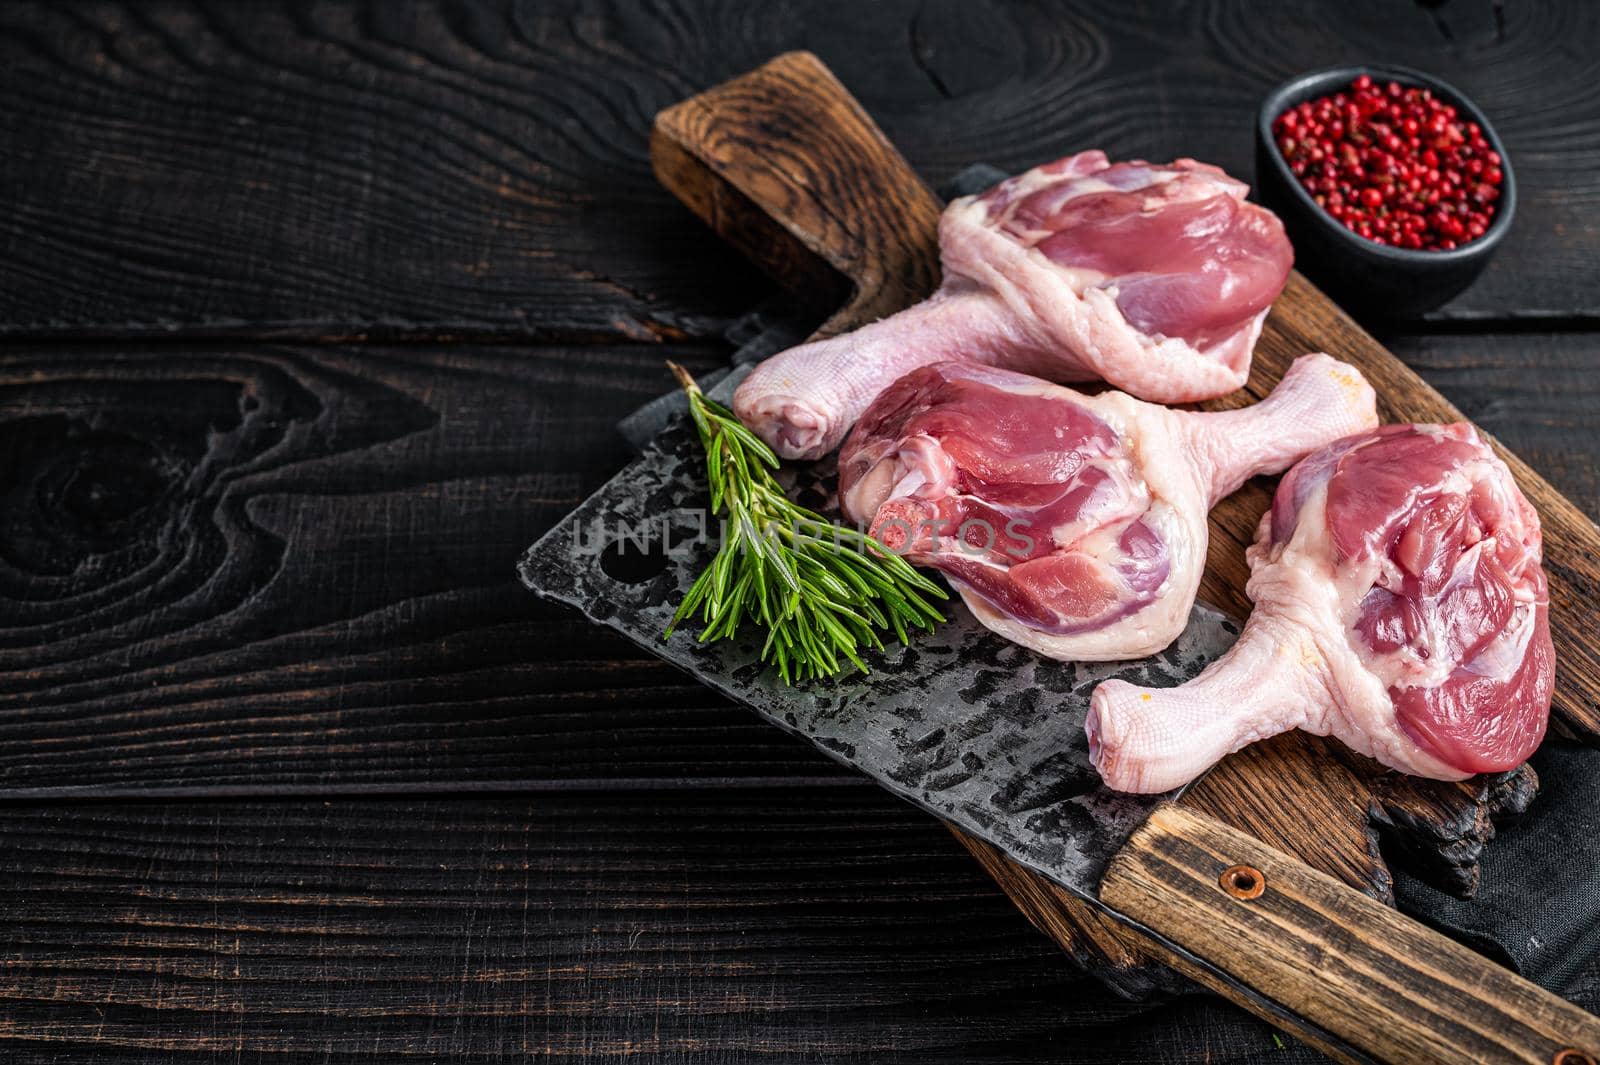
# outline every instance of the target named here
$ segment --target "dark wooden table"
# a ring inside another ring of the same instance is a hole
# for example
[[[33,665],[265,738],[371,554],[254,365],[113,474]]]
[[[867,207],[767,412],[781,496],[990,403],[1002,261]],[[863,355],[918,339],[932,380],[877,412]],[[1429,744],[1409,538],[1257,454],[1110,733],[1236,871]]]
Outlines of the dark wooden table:
[[[267,1061],[968,1061],[1301,1060],[1260,1027],[1203,998],[1129,1005],[1102,992],[1024,922],[941,827],[604,632],[522,593],[511,572],[519,551],[626,460],[613,422],[667,386],[663,358],[706,370],[726,359],[725,326],[771,290],[655,185],[644,154],[647,125],[660,107],[796,46],[820,53],[931,182],[980,159],[1015,168],[1089,145],[1123,156],[1199,155],[1248,176],[1252,108],[1273,82],[1310,67],[1369,58],[1418,65],[1458,82],[1498,120],[1525,190],[1515,233],[1481,283],[1423,323],[1375,325],[1398,353],[1589,511],[1600,516],[1600,222],[1600,7],[1556,1],[1145,4],[835,3],[157,2],[0,4],[0,852],[0,1061]]]

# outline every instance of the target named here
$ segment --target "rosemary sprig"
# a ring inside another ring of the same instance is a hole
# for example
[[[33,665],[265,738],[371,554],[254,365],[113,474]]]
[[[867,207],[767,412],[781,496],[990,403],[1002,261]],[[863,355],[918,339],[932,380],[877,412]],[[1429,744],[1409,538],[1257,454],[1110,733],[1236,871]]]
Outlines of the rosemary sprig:
[[[788,499],[770,471],[778,466],[777,456],[726,408],[705,396],[683,367],[667,363],[688,396],[691,414],[706,455],[713,514],[726,516],[723,540],[715,558],[695,580],[663,636],[670,637],[681,621],[699,614],[702,641],[732,638],[746,620],[768,630],[761,652],[762,662],[775,663],[784,682],[792,684],[837,675],[850,664],[867,673],[862,650],[884,648],[882,633],[891,629],[896,639],[907,643],[911,629],[929,630],[944,617],[925,597],[947,598],[945,591],[862,531],[838,525]]]

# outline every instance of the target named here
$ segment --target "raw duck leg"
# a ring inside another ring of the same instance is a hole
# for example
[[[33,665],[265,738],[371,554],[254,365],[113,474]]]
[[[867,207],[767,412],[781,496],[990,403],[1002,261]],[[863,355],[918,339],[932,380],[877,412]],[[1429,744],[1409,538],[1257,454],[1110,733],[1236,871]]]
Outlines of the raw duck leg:
[[[1522,763],[1543,739],[1552,695],[1554,667],[1539,519],[1504,466],[1469,424],[1393,425],[1343,440],[1302,461],[1283,479],[1250,551],[1252,615],[1236,646],[1188,685],[1152,691],[1114,680],[1097,687],[1086,724],[1093,759],[1109,786],[1125,791],[1163,792],[1192,780],[1221,757],[1254,741],[1294,728],[1337,737],[1348,746],[1403,772],[1442,780],[1511,769]]]
[[[1110,391],[1091,397],[1021,374],[965,362],[947,362],[915,370],[892,385],[869,407],[840,453],[840,499],[847,516],[863,524],[889,549],[946,574],[980,622],[1006,637],[1051,657],[1067,660],[1111,660],[1154,654],[1181,634],[1198,587],[1207,549],[1207,511],[1251,475],[1280,471],[1311,450],[1376,423],[1374,394],[1357,370],[1318,353],[1297,360],[1269,398],[1251,407],[1216,413],[1177,411]]]
[[[851,333],[802,345],[767,359],[742,383],[733,400],[738,417],[786,458],[817,458],[836,447],[875,396],[914,368],[959,358],[1065,382],[1103,379],[1138,398],[1168,404],[1229,394],[1243,385],[1266,312],[1286,281],[1294,253],[1275,215],[1243,200],[1248,187],[1217,168],[1185,158],[1160,166],[1137,161],[1111,164],[1102,151],[1087,151],[1039,167],[948,205],[938,229],[945,284],[925,302]]]

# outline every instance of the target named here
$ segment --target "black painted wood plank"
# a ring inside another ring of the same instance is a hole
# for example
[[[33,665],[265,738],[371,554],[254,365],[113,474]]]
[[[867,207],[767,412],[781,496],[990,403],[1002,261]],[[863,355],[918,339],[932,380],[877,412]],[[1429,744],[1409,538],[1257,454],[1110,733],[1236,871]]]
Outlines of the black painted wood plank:
[[[661,191],[648,170],[642,133],[656,110],[694,88],[670,69],[670,27],[645,18],[642,36],[611,33],[604,15],[512,3],[197,3],[160,0],[151,4],[7,4],[0,7],[0,176],[7,208],[0,219],[0,316],[6,331],[111,333],[492,334],[654,340],[710,335],[762,290],[694,219]]]
[[[1593,519],[1600,520],[1600,395],[1594,383],[1600,368],[1600,336],[1588,334],[1513,333],[1501,335],[1483,334],[1469,328],[1466,332],[1407,336],[1388,340],[1390,347],[1447,397],[1469,418],[1507,444]]]
[[[463,334],[650,339],[708,336],[766,287],[654,184],[645,157],[645,132],[656,109],[797,46],[817,50],[931,181],[981,159],[1016,168],[1090,145],[1133,157],[1194,154],[1250,174],[1252,109],[1270,85],[1304,69],[1351,60],[1403,61],[1454,79],[1488,109],[1510,144],[1525,195],[1516,230],[1488,275],[1444,312],[1447,317],[1600,316],[1600,87],[1592,76],[1600,8],[1557,0],[1410,4],[1379,0],[1257,5],[1218,0],[1171,6],[1088,0],[1067,4],[961,0],[777,2],[733,10],[708,0],[619,4],[493,0],[393,3],[163,0],[137,4],[56,5],[35,0],[0,7],[0,333]]]
[[[3,806],[0,815],[0,1054],[9,1063],[266,1061],[336,1065],[368,1061],[933,1062],[1125,1062],[1193,1060],[1287,1064],[1313,1060],[1308,1051],[1278,1049],[1268,1028],[1221,1003],[1194,998],[1152,1006],[1121,1002],[1078,973],[1056,947],[1030,927],[945,831],[874,790],[806,790],[369,803]]]
[[[193,348],[179,355],[164,345],[150,348],[43,349],[0,356],[0,742],[0,778],[6,788],[321,786],[660,775],[661,760],[707,777],[794,770],[799,745],[721,758],[690,742],[707,723],[722,727],[728,713],[694,684],[522,590],[512,569],[523,548],[628,459],[615,419],[670,385],[661,360],[670,354],[700,368],[720,362],[722,350],[642,347],[555,349]]]
[[[855,780],[803,743],[773,730],[572,611],[536,601],[515,582],[512,566],[522,550],[628,458],[613,421],[664,386],[663,353],[708,368],[724,357],[713,347],[457,348],[190,344],[186,349],[112,345],[0,352],[0,795],[440,789],[626,787]],[[1393,344],[1453,400],[1525,455],[1592,514],[1600,514],[1598,338],[1590,334],[1398,338]]]

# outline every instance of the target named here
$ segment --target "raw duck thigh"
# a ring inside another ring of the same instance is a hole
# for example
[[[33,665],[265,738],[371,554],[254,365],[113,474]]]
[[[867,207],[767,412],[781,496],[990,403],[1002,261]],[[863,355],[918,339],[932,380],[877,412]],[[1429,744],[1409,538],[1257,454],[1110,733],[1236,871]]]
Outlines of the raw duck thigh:
[[[1280,471],[1311,450],[1376,422],[1374,394],[1356,369],[1320,353],[1300,358],[1267,400],[1250,407],[1218,413],[1175,411],[1111,391],[1090,397],[1022,374],[959,361],[919,368],[892,385],[867,409],[840,454],[840,499],[847,516],[869,527],[887,548],[945,573],[978,619],[1003,636],[1052,657],[1068,660],[1122,659],[1155,653],[1182,633],[1206,557],[1208,510],[1253,474]]]
[[[1039,167],[948,206],[940,221],[939,240],[945,280],[939,291],[923,303],[851,333],[799,346],[768,359],[740,386],[733,401],[736,414],[786,458],[818,458],[837,445],[875,396],[913,368],[961,358],[1063,382],[1104,379],[1135,397],[1166,404],[1217,397],[1243,386],[1265,314],[1285,283],[1294,255],[1277,217],[1244,199],[1248,187],[1215,167],[1184,158],[1162,166],[1135,161],[1111,164],[1101,151],[1088,151]]]
[[[1470,425],[1392,425],[1340,441],[1301,462],[1283,479],[1250,551],[1252,615],[1236,646],[1188,685],[1153,691],[1110,680],[1095,691],[1087,724],[1093,757],[1108,785],[1127,791],[1162,792],[1192,780],[1222,756],[1253,741],[1294,728],[1337,737],[1352,748],[1406,773],[1447,780],[1514,768],[1529,756],[1543,738],[1553,689],[1554,665],[1539,519],[1503,464]]]

